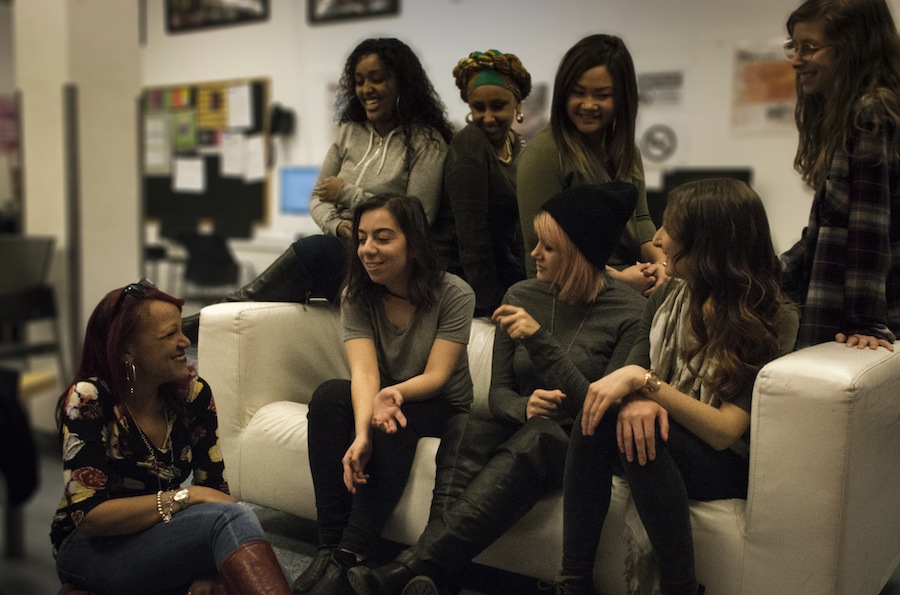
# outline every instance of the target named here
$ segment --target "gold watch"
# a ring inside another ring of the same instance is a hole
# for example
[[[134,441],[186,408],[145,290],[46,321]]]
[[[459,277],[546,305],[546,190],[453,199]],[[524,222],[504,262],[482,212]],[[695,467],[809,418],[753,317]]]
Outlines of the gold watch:
[[[638,390],[645,394],[653,393],[658,391],[662,383],[659,377],[655,371],[651,369],[646,372],[644,377],[645,381],[643,386]]]
[[[187,508],[189,505],[189,496],[190,496],[188,488],[181,488],[176,491],[172,497],[172,501],[179,504],[182,510]]]

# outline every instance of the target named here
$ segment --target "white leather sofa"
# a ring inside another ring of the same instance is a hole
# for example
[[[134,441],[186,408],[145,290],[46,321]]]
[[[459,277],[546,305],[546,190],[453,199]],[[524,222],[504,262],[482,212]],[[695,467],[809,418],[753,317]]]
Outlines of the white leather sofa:
[[[877,595],[900,560],[900,341],[895,352],[848,349],[835,343],[814,346],[768,364],[757,379],[753,417],[749,499],[691,504],[698,576],[710,595],[832,594]],[[220,418],[220,435],[231,491],[238,498],[314,520],[316,512],[307,454],[307,402],[318,383],[333,377],[349,377],[340,335],[339,311],[332,304],[232,303],[205,307],[200,328],[199,370],[212,386]],[[558,492],[543,499],[526,517],[476,559],[478,563],[552,581],[561,561],[562,499]],[[653,592],[646,584],[637,585],[642,568],[650,567],[647,540],[624,481],[616,479],[611,507],[598,552],[595,582],[600,593]],[[434,478],[437,439],[421,440],[409,484],[386,529],[385,537],[406,544],[414,542],[426,524]],[[493,328],[487,320],[475,319],[468,351],[474,384],[477,411],[486,412]]]

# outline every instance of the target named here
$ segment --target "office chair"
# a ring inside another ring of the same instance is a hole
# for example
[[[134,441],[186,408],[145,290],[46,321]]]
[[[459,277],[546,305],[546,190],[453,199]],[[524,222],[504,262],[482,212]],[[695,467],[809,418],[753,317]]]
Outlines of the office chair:
[[[55,354],[62,384],[70,381],[62,346],[61,322],[58,315],[54,289],[46,279],[53,257],[54,239],[50,237],[0,236],[0,361],[18,360],[23,368],[27,368],[29,357]],[[52,338],[34,341],[28,337],[27,328],[31,323],[48,322]]]
[[[189,233],[179,235],[178,240],[184,247],[187,253],[187,261],[184,268],[184,291],[182,297],[186,299],[195,299],[211,303],[220,299],[240,287],[241,265],[234,257],[224,237],[214,234]]]

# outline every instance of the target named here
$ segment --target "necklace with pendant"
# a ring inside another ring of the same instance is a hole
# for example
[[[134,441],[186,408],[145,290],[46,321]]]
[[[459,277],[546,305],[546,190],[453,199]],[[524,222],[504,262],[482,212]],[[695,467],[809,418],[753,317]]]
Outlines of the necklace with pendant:
[[[148,439],[132,415],[131,418],[148,452],[148,459],[144,462],[138,462],[137,465],[148,468],[149,473],[156,476],[160,489],[162,489],[162,481],[165,481],[167,485],[174,479],[177,474],[178,470],[174,463],[174,451],[171,438],[171,433],[169,429],[169,422],[168,409],[164,407],[164,413],[166,421],[166,439],[162,449],[160,451],[168,451],[169,459],[169,464],[165,465],[163,461],[160,461],[156,455],[156,450]]]

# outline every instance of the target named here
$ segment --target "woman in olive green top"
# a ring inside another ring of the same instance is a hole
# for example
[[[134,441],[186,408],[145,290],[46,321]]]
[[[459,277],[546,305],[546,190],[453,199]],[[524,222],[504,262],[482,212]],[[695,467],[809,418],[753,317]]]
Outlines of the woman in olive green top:
[[[609,273],[646,296],[666,279],[663,253],[651,243],[656,230],[648,211],[641,155],[633,142],[638,100],[636,78],[632,59],[622,40],[614,36],[598,34],[586,37],[573,46],[562,59],[555,78],[550,123],[529,142],[519,161],[517,186],[520,218],[525,244],[526,269],[529,277],[535,276],[535,264],[529,254],[537,242],[530,224],[543,202],[564,189],[577,184],[596,184],[617,180],[629,182],[638,187],[638,202],[634,214],[628,223],[608,266]]]

